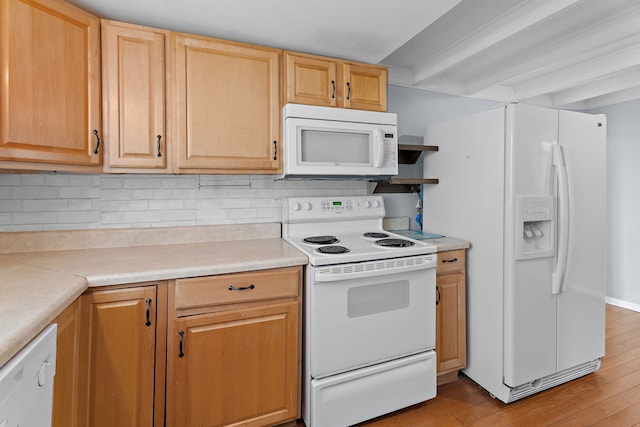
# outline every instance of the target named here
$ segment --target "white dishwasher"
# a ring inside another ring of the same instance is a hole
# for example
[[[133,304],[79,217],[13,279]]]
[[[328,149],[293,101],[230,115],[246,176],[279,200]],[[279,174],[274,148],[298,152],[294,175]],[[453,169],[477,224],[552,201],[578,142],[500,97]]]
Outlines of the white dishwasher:
[[[0,368],[0,427],[38,427],[51,426],[53,391],[53,381],[56,365],[56,337],[57,325],[53,324],[47,327],[12,358]]]

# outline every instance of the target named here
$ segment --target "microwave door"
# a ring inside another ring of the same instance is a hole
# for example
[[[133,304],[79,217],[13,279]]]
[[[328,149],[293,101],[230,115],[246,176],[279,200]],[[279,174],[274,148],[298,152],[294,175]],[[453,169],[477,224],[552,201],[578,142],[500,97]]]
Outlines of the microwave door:
[[[312,129],[301,128],[299,138],[298,163],[302,165],[315,166],[335,166],[339,165],[355,167],[372,167],[373,163],[371,158],[372,148],[372,136],[370,131],[355,131]]]
[[[333,176],[386,177],[397,174],[397,127],[392,125],[380,125],[368,123],[338,122],[334,121],[294,118],[285,120],[285,176]]]

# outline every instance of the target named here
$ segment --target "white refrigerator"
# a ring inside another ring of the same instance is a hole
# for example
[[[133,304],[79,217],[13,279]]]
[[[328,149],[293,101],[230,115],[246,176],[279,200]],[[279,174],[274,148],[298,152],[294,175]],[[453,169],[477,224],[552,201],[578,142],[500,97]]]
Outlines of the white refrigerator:
[[[605,348],[605,336],[606,154],[606,118],[602,116],[516,104],[512,104],[427,129],[426,144],[439,146],[439,151],[424,157],[425,177],[439,178],[439,185],[424,185],[423,230],[468,240],[470,244],[467,261],[467,366],[464,373],[500,400],[507,403],[598,370]]]

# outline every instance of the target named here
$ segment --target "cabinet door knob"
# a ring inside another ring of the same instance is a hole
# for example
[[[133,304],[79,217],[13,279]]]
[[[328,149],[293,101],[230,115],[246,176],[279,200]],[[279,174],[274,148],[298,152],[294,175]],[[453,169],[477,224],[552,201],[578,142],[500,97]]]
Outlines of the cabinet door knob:
[[[277,160],[277,141],[274,140],[273,143],[273,160]]]
[[[146,304],[146,320],[145,324],[146,326],[150,326],[151,325],[150,316],[150,307],[152,302],[152,298],[148,298],[145,300]]]
[[[336,89],[335,80],[331,80],[332,89],[331,98],[334,99],[335,99],[335,95]]]
[[[161,148],[161,140],[162,136],[161,135],[157,135],[157,157],[162,157]]]
[[[179,352],[178,357],[182,358],[183,356],[184,358],[183,345],[183,341],[184,331],[182,330],[181,329],[178,333],[180,337],[179,342]]]
[[[99,131],[94,129],[92,133],[95,135],[96,141],[96,145],[92,153],[98,155],[100,143]]]
[[[351,90],[350,82],[346,82],[347,90],[347,94],[346,99],[349,100],[350,100],[350,96]]]

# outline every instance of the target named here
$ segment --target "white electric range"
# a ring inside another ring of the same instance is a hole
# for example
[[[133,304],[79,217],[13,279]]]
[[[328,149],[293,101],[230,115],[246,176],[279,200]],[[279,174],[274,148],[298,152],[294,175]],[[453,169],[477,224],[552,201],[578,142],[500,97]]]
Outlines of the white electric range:
[[[283,239],[305,253],[310,261],[305,270],[304,323],[303,416],[307,427],[346,426],[370,419],[434,397],[436,392],[435,323],[435,282],[436,246],[385,231],[382,226],[385,210],[383,198],[379,196],[287,198],[283,204]]]

